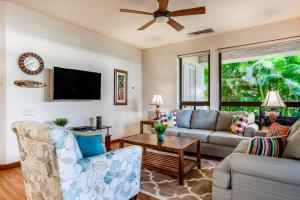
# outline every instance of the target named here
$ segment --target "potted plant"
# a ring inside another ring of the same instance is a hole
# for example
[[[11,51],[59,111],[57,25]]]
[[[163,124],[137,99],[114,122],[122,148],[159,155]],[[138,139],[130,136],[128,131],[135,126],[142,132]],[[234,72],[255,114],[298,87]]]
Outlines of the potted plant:
[[[167,126],[162,124],[157,124],[156,126],[155,124],[155,129],[157,133],[157,136],[158,142],[164,142],[165,137],[164,134],[164,133],[167,128]]]
[[[65,118],[58,118],[53,122],[58,126],[65,127],[69,122],[69,120]]]

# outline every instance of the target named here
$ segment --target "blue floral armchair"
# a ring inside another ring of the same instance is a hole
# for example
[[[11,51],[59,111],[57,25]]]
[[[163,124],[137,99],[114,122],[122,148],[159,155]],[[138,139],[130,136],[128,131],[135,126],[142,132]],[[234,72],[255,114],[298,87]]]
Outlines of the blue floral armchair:
[[[12,127],[17,136],[20,153],[22,170],[25,184],[27,199],[32,200],[38,200],[42,199],[49,200],[127,200],[136,196],[140,189],[140,178],[141,164],[142,148],[137,146],[132,146],[103,154],[98,156],[83,158],[75,138],[71,132],[63,128],[55,127],[50,127],[49,125],[33,122],[26,121],[24,122],[15,122]]]

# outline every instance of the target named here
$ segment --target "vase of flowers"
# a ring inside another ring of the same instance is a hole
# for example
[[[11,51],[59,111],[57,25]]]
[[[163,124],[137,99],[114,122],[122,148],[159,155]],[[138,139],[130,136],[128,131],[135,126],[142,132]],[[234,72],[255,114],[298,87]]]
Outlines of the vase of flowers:
[[[157,131],[157,138],[158,142],[164,142],[165,138],[165,137],[164,133],[167,128],[167,126],[162,124],[157,124],[155,127],[156,133]]]

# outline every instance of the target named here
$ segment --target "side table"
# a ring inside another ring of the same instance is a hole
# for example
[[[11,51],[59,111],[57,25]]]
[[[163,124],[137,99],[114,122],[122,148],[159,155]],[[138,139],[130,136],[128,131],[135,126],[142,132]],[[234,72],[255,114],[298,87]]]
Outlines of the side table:
[[[109,129],[113,127],[110,126],[102,126],[98,128],[99,131],[100,129],[100,131],[104,129],[106,129],[105,140],[105,146],[107,151],[111,151],[112,147],[111,149],[111,136],[112,136],[109,131],[111,130]]]
[[[153,120],[141,120],[140,123],[140,134],[141,134],[145,133],[143,131],[144,125],[150,125],[152,129],[153,126],[154,128],[154,125],[155,121]]]

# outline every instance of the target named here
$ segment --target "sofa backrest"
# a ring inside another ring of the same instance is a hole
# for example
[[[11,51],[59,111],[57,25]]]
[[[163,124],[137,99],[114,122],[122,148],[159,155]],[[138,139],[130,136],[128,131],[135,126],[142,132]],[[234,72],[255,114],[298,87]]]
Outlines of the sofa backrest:
[[[248,114],[249,116],[248,121],[249,125],[255,123],[255,117],[254,113],[250,112],[239,111],[237,112],[227,112],[211,110],[203,110],[199,109],[201,110],[177,110],[176,112],[177,127],[183,128],[200,129],[212,130],[221,131],[230,131],[230,127],[232,123],[232,119],[234,115]]]
[[[191,114],[192,116],[193,111],[191,110],[177,110],[176,113],[176,121],[177,127],[186,128],[190,128]]]
[[[192,115],[191,122],[191,128],[194,129],[202,129],[211,130],[215,130],[216,126],[217,119],[218,115],[218,112],[213,110],[195,110]]]
[[[249,118],[248,119],[248,124],[252,124],[255,123],[255,114],[251,112],[238,111],[236,112],[226,112],[220,111],[218,117],[216,127],[216,131],[230,131],[230,127],[232,123],[232,119],[234,115],[237,115],[248,114]]]

